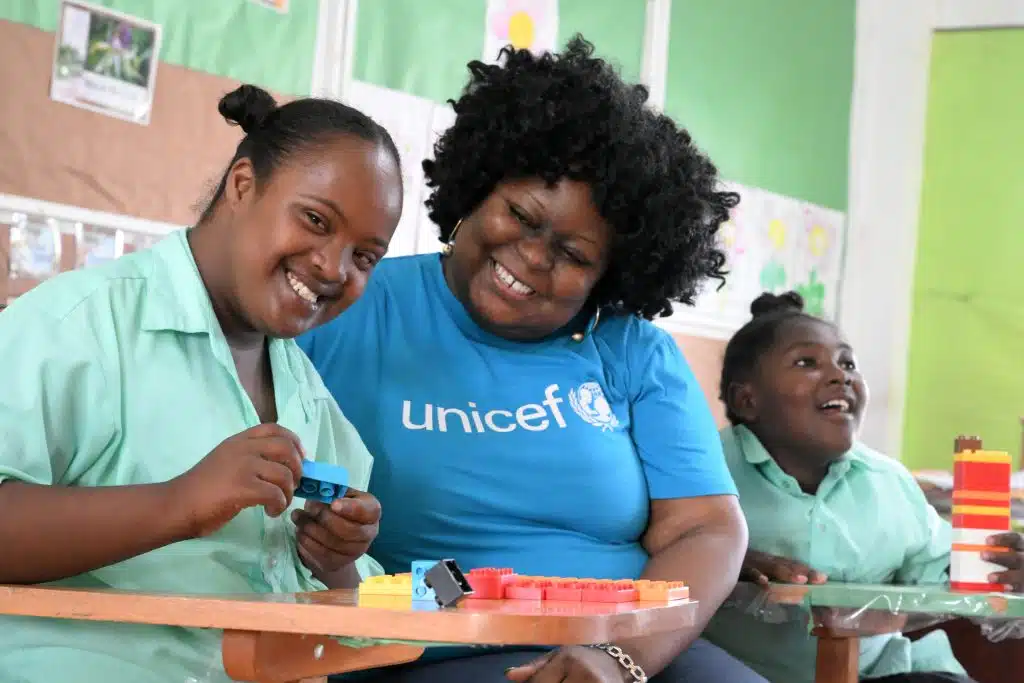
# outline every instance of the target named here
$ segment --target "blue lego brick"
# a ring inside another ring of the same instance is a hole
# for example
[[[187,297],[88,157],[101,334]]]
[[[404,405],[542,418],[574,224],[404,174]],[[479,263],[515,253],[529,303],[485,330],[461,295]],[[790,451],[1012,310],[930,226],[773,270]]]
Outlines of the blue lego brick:
[[[434,590],[428,587],[425,583],[425,579],[426,575],[434,566],[438,564],[437,560],[422,561],[413,561],[411,566],[412,582],[412,599],[415,601],[427,601],[434,602],[436,598]]]
[[[312,461],[303,460],[303,476],[294,495],[298,497],[314,500],[329,504],[336,499],[344,496],[348,487],[349,474],[345,468]]]

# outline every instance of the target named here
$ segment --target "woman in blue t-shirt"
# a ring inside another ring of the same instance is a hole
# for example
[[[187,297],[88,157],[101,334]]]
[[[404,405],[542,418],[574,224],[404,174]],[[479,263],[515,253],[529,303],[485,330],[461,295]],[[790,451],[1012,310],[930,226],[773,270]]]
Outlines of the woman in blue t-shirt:
[[[724,257],[715,236],[739,196],[720,190],[716,169],[672,120],[646,107],[647,89],[626,83],[578,37],[559,56],[507,50],[502,65],[470,63],[471,80],[454,107],[457,117],[423,168],[432,193],[426,203],[444,246],[442,253],[392,259],[380,263],[361,300],[342,317],[299,341],[376,458],[370,491],[381,500],[383,515],[371,554],[390,572],[408,572],[412,561],[454,557],[463,569],[504,565],[530,575],[685,580],[701,604],[697,624],[670,634],[616,643],[654,681],[756,683],[764,680],[697,636],[735,584],[748,534],[707,402],[673,339],[648,320],[672,312],[670,301],[691,303],[706,280],[723,276]],[[381,681],[504,681],[620,682],[630,674],[613,647],[435,652],[420,662],[378,671]]]

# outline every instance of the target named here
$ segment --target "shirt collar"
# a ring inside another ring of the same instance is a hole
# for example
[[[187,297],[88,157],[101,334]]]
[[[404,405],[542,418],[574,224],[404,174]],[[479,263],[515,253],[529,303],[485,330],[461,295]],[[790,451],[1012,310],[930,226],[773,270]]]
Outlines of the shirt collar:
[[[781,469],[753,432],[743,425],[739,425],[730,430],[731,436],[745,461],[765,473],[772,481],[779,481],[790,478]],[[861,469],[874,470],[876,466],[863,452],[861,444],[855,442],[853,447],[830,466],[829,473],[829,478],[835,480],[841,479],[852,469]]]
[[[210,333],[219,328],[209,295],[202,280],[187,238],[188,229],[181,229],[171,234],[152,247],[152,268],[147,286],[148,292],[141,322],[142,328],[149,331],[175,331],[185,333]]]

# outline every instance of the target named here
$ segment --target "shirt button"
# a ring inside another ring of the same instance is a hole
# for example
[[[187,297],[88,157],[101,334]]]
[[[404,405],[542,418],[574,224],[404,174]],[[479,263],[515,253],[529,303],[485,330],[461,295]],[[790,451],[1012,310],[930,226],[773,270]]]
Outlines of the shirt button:
[[[269,565],[271,568],[275,568],[277,564],[277,560],[276,557],[273,557],[269,559]]]

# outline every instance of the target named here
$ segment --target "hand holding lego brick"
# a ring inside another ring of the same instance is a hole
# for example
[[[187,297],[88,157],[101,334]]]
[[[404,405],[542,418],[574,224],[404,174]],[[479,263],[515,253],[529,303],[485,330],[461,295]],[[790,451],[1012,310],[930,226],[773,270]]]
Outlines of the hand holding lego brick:
[[[982,559],[1005,567],[1008,571],[992,573],[988,579],[990,583],[1004,585],[1008,591],[1024,593],[1024,537],[1018,532],[1007,532],[989,536],[986,542],[994,548],[982,554]]]
[[[334,572],[353,562],[365,553],[377,534],[381,510],[379,502],[371,494],[349,488],[344,497],[334,501],[329,505],[313,500],[307,501],[304,509],[292,511],[292,519],[296,526],[296,534],[299,556],[312,571]]]
[[[537,683],[620,683],[634,680],[627,670],[614,658],[605,652],[596,648],[576,646],[568,646],[546,654],[524,665],[508,669],[505,674],[510,681]]]
[[[291,503],[293,493],[302,475],[302,449],[298,436],[276,423],[266,423],[246,430],[225,440],[190,470],[168,483],[174,490],[173,498],[188,515],[188,527],[192,536],[203,537],[218,531],[244,509],[262,505],[269,516],[275,517],[283,513]]]
[[[762,585],[766,585],[770,582],[824,584],[827,580],[827,575],[812,568],[798,561],[754,550],[748,550],[744,559],[740,576],[741,580],[755,582]]]

